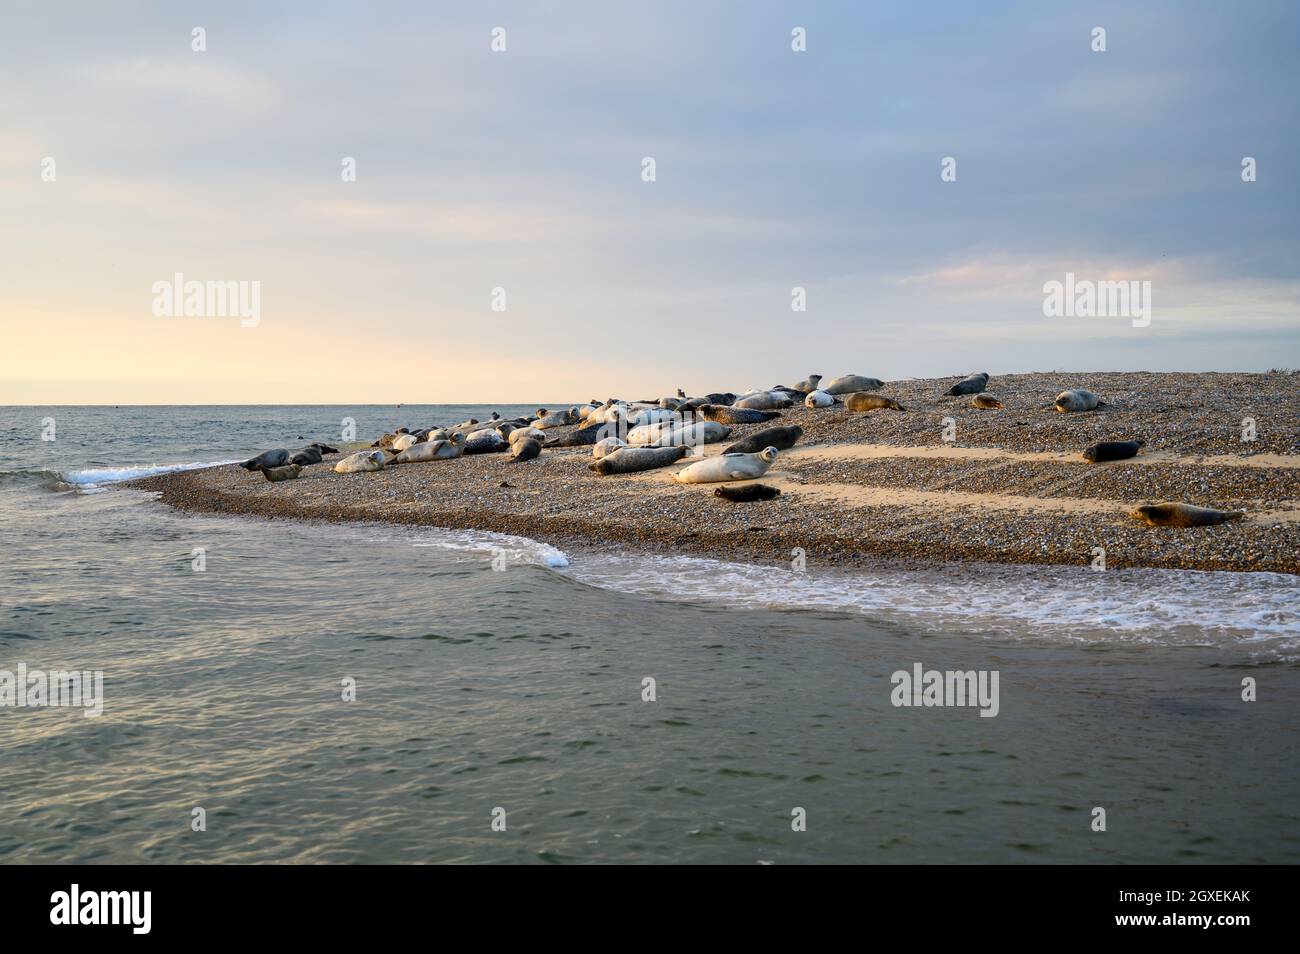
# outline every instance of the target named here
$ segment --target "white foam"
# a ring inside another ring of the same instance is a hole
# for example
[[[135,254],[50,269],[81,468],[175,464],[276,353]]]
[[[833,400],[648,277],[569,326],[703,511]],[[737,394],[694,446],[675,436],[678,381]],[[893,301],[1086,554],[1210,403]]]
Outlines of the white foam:
[[[80,491],[98,490],[102,484],[109,484],[167,473],[200,469],[243,462],[241,459],[210,462],[197,462],[178,464],[152,465],[101,469],[91,469],[61,472],[59,478]]]
[[[1172,645],[1268,644],[1272,650],[1300,650],[1300,578],[1286,574],[1137,569],[1098,571],[1087,568],[954,564],[931,568],[840,571],[809,566],[805,572],[692,557],[636,557],[599,555],[580,559],[568,573],[582,582],[657,598],[722,604],[744,608],[813,609],[859,612],[875,619],[901,621],[928,631],[977,630],[980,634],[1079,641],[1151,642]]]
[[[428,547],[456,551],[480,552],[494,556],[503,554],[507,565],[539,565],[554,568],[563,568],[569,566],[570,562],[568,555],[555,547],[529,538],[486,531],[440,530],[423,535],[412,544],[417,547]]]

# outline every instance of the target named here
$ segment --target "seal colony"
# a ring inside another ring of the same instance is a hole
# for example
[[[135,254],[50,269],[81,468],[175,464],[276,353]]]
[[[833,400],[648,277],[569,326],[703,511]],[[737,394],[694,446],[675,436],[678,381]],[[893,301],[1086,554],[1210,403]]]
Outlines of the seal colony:
[[[382,520],[523,534],[568,546],[618,544],[787,564],[795,547],[826,566],[868,565],[880,557],[1089,565],[1093,547],[1105,546],[1108,567],[1149,566],[1300,572],[1300,432],[1300,374],[1263,374],[1058,373],[883,382],[863,375],[841,375],[872,390],[830,395],[818,375],[791,375],[801,385],[706,393],[634,400],[598,399],[507,419],[403,423],[368,446],[329,447],[320,464],[274,447],[239,465],[166,474],[131,482],[184,509],[336,520]],[[1057,396],[1083,391],[1085,409],[1057,410]],[[1255,441],[1241,440],[1241,420],[1249,415],[1256,423]],[[646,428],[641,445],[625,441],[632,428]],[[955,422],[954,440],[944,441],[945,421]],[[997,401],[974,401],[986,388]]]

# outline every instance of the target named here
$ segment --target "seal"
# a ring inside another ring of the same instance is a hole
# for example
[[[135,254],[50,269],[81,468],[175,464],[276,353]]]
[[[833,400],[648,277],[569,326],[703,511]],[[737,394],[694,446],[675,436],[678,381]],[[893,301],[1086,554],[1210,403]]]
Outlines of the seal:
[[[551,443],[554,447],[566,447],[589,446],[594,444],[601,439],[617,432],[619,426],[609,423],[595,422],[579,428],[562,438]]]
[[[719,422],[704,420],[690,421],[675,427],[666,435],[661,438],[661,443],[672,445],[681,444],[693,446],[724,441],[730,436],[732,428]]]
[[[688,448],[680,445],[675,447],[650,448],[646,447],[628,447],[620,448],[589,464],[589,469],[602,476],[637,472],[667,466],[687,456]]]
[[[823,376],[819,374],[810,374],[807,378],[796,385],[795,389],[803,392],[807,394],[818,390],[819,384]]]
[[[991,395],[986,393],[978,393],[971,399],[971,406],[976,408],[985,409],[1001,409],[1003,406],[1002,402]]]
[[[399,453],[406,450],[410,447],[419,442],[418,437],[410,433],[404,433],[396,436],[390,444],[391,448]]]
[[[354,453],[337,462],[333,468],[336,473],[372,472],[382,470],[385,465],[386,456],[383,450],[369,450]]]
[[[508,439],[511,443],[531,437],[532,438],[544,443],[546,439],[545,431],[527,426],[514,429],[510,432]]]
[[[464,453],[468,455],[491,453],[501,453],[509,450],[511,446],[505,438],[501,436],[495,428],[488,428],[473,432],[465,439]]]
[[[883,387],[884,382],[878,379],[851,374],[842,376],[833,380],[822,389],[832,395],[839,395],[862,391],[872,391]]]
[[[851,411],[867,411],[884,408],[899,411],[907,410],[892,399],[881,395],[863,392],[855,392],[848,395],[844,400],[846,408]]]
[[[732,502],[752,502],[770,500],[780,495],[780,490],[771,486],[759,483],[755,484],[730,485],[716,488],[714,492],[716,496]]]
[[[732,425],[766,422],[781,417],[779,413],[772,411],[761,411],[749,409],[711,404],[700,405],[697,410],[698,414],[709,420]]]
[[[1082,452],[1082,457],[1091,462],[1105,462],[1129,459],[1137,455],[1146,442],[1145,440],[1135,440],[1131,441],[1109,442],[1100,442],[1089,447]]]
[[[675,421],[676,417],[674,410],[659,407],[651,409],[643,409],[632,415],[628,420],[628,425],[633,428],[659,423]]]
[[[310,445],[294,453],[289,459],[289,464],[295,464],[301,466],[322,463],[322,454],[319,448],[315,445]]]
[[[542,445],[536,438],[526,437],[511,444],[510,449],[512,462],[522,462],[537,458],[541,453]]]
[[[417,444],[398,454],[390,463],[399,464],[456,458],[461,456],[465,453],[466,437],[462,434],[456,433],[446,440]]]
[[[825,391],[821,390],[814,390],[807,394],[804,400],[804,405],[809,408],[824,408],[833,406],[836,398]]]
[[[945,392],[947,396],[957,396],[980,393],[986,389],[989,379],[988,372],[980,372],[969,376],[958,382]]]
[[[1152,505],[1142,505],[1129,514],[1135,519],[1154,527],[1166,527],[1185,528],[1215,525],[1229,521],[1243,519],[1246,515],[1244,511],[1224,511],[1182,503],[1164,503]]]
[[[738,408],[768,411],[791,406],[794,402],[790,396],[784,393],[775,391],[762,391],[749,394],[736,400],[733,406]]]
[[[723,451],[723,455],[746,454],[757,453],[765,448],[770,447],[780,450],[787,450],[794,446],[803,434],[803,430],[799,425],[768,428],[754,433],[729,446]]]
[[[570,425],[577,422],[577,414],[570,409],[549,412],[543,408],[538,410],[536,419],[532,422],[532,426],[541,429]]]
[[[292,463],[280,466],[268,468],[263,468],[261,471],[267,481],[278,482],[297,478],[303,469],[301,465]]]
[[[289,451],[282,449],[275,449],[266,451],[239,465],[250,471],[272,467],[283,466],[289,462]]]
[[[759,453],[721,455],[691,464],[674,474],[674,479],[680,483],[701,483],[751,479],[763,476],[768,470],[777,457],[777,449],[769,446]]]
[[[617,437],[607,437],[597,441],[593,446],[593,458],[598,459],[604,457],[618,449],[627,446],[626,442]]]
[[[627,431],[626,440],[630,446],[653,446],[659,444],[663,435],[670,432],[673,425],[671,421],[662,421],[657,423],[639,425]]]
[[[1090,411],[1105,405],[1095,393],[1082,388],[1063,390],[1056,398],[1054,404],[1056,410],[1060,412],[1077,412]]]

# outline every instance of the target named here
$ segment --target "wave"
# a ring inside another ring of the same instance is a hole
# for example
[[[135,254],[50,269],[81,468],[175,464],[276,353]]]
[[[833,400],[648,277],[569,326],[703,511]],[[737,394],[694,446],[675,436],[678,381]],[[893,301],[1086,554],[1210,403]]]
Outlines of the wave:
[[[92,493],[102,489],[104,485],[167,473],[200,469],[237,463],[247,458],[235,460],[127,466],[60,471],[45,469],[32,470],[0,471],[0,484],[17,484],[32,483],[50,491],[65,492]]]
[[[1150,569],[1094,570],[1087,568],[970,564],[855,571],[795,570],[692,557],[602,555],[576,561],[568,574],[581,582],[649,597],[758,609],[848,611],[933,632],[976,629],[978,635],[1078,642],[1113,642],[1192,646],[1236,645],[1269,653],[1300,650],[1300,578],[1286,574]]]
[[[487,531],[465,531],[439,530],[434,533],[422,534],[420,539],[413,542],[413,546],[468,552],[484,552],[502,560],[504,565],[539,565],[557,569],[568,567],[570,563],[569,556],[563,551],[550,545],[528,538]]]

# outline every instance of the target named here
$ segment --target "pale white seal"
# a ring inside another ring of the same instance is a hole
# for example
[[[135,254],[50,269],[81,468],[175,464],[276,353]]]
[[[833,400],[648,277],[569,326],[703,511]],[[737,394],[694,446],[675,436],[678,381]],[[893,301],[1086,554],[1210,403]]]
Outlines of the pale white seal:
[[[752,393],[736,400],[732,406],[739,408],[757,410],[773,410],[792,406],[793,401],[788,395],[781,392],[768,391]]]
[[[835,379],[821,389],[831,395],[847,394],[859,391],[873,391],[883,387],[883,382],[878,379],[852,374],[848,374]]]
[[[1062,412],[1078,412],[1094,410],[1103,404],[1095,393],[1081,388],[1064,390],[1057,397],[1055,401],[1056,410]]]
[[[463,455],[466,443],[466,438],[463,434],[457,433],[452,435],[451,439],[417,444],[399,454],[390,462],[394,464],[401,464],[455,458]]]
[[[593,458],[599,459],[604,457],[616,450],[628,446],[624,441],[616,437],[608,437],[596,442],[593,446]]]
[[[682,483],[698,483],[753,479],[765,475],[777,457],[778,451],[773,447],[768,447],[756,454],[730,454],[706,459],[689,465],[674,475],[675,480]]]
[[[349,473],[378,471],[384,468],[386,456],[382,450],[367,450],[360,451],[343,458],[335,464],[334,471],[338,473]]]

